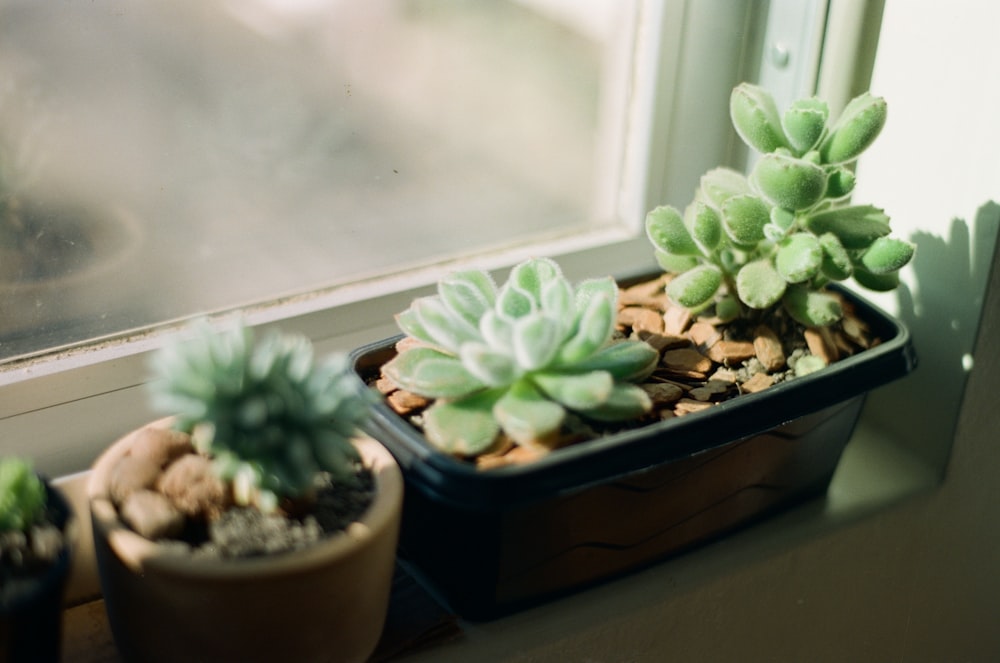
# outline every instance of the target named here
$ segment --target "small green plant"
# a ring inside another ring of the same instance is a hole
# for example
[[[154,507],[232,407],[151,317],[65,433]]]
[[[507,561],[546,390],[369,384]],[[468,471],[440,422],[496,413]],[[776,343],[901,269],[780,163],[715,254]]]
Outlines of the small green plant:
[[[678,304],[696,310],[715,304],[717,314],[725,320],[782,305],[795,320],[807,326],[827,326],[843,316],[838,299],[822,290],[827,283],[852,278],[862,286],[883,292],[898,286],[898,271],[912,259],[915,245],[890,236],[889,216],[872,205],[851,205],[846,202],[856,182],[849,167],[876,138],[885,124],[887,107],[884,99],[865,93],[852,100],[832,125],[827,104],[816,98],[798,99],[781,116],[771,95],[759,87],[745,83],[736,87],[731,95],[730,112],[734,126],[745,143],[761,153],[748,178],[731,169],[717,168],[703,175],[693,201],[682,213],[670,206],[657,207],[646,216],[646,229],[662,268],[676,274],[666,292]]]
[[[43,482],[34,471],[32,464],[26,460],[12,457],[0,460],[0,532],[17,531],[26,531],[34,524],[40,521],[44,513],[46,504],[46,492]]]
[[[263,512],[273,511],[281,498],[309,498],[319,473],[328,472],[338,481],[352,481],[359,457],[350,439],[367,417],[373,396],[352,372],[346,356],[339,353],[317,363],[310,342],[303,336],[273,333],[256,342],[253,332],[242,325],[216,332],[204,321],[195,326],[194,337],[165,347],[154,356],[153,403],[164,412],[177,415],[177,428],[191,434],[197,450],[212,457],[218,476],[232,483],[236,502],[243,505],[255,503]]]
[[[632,383],[650,375],[658,360],[658,353],[645,343],[634,341],[611,342],[617,313],[617,286],[611,278],[585,280],[574,289],[553,260],[533,258],[514,267],[506,284],[500,290],[484,271],[462,271],[440,281],[436,295],[415,300],[396,320],[400,328],[417,342],[384,366],[384,374],[400,388],[436,400],[423,414],[424,433],[431,444],[450,453],[471,456],[488,451],[502,431],[517,444],[530,445],[556,437],[569,411],[600,421],[633,419],[650,410],[651,404],[646,392]]]

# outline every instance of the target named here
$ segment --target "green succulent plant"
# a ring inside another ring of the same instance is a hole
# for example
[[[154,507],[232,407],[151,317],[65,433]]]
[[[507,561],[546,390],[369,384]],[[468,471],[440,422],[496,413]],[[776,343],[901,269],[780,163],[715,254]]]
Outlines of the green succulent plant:
[[[816,98],[799,99],[780,115],[771,94],[757,86],[745,83],[734,88],[729,109],[736,131],[747,145],[761,153],[749,176],[724,167],[711,170],[702,177],[692,203],[682,213],[672,206],[657,207],[646,216],[646,230],[661,267],[676,274],[666,292],[676,302],[695,311],[713,304],[723,320],[782,305],[795,320],[807,326],[827,326],[842,318],[839,300],[822,290],[827,283],[852,278],[866,288],[883,291],[898,286],[898,271],[914,257],[914,244],[890,236],[889,217],[877,207],[847,203],[856,181],[849,167],[873,142],[886,123],[886,100],[865,93],[850,101],[835,122],[831,123],[827,104]]]
[[[0,460],[0,532],[15,531],[26,531],[35,523],[39,521],[44,513],[46,505],[46,492],[44,484],[34,471],[32,464],[24,459],[11,457]]]
[[[423,415],[424,432],[430,443],[447,452],[471,457],[490,449],[501,431],[518,444],[531,445],[551,439],[558,433],[569,411],[597,421],[627,420],[640,416],[652,407],[646,392],[632,383],[650,375],[660,355],[644,342],[612,340],[617,312],[617,286],[611,278],[585,280],[573,288],[554,261],[534,258],[515,266],[502,289],[483,271],[463,271],[439,281],[437,295],[418,299],[396,317],[400,329],[417,342],[384,366],[384,374],[400,388],[435,400]]]
[[[346,355],[336,354],[317,362],[310,342],[303,336],[273,333],[256,340],[252,331],[241,324],[217,332],[205,321],[195,324],[193,337],[167,346],[153,356],[154,380],[150,383],[155,407],[177,417],[177,428],[191,434],[196,449],[212,457],[219,477],[231,482],[237,504],[255,504],[263,511],[273,511],[281,498],[309,498],[317,474],[328,471],[337,481],[353,481],[359,456],[350,440],[367,417],[374,397],[352,372]]]

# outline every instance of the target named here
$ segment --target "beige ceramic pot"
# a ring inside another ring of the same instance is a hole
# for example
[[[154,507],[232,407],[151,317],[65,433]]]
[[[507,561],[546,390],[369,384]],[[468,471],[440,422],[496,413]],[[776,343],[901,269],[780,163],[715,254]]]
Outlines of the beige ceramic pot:
[[[343,532],[305,550],[267,557],[232,560],[195,559],[170,553],[163,547],[136,534],[121,521],[108,495],[109,470],[131,445],[134,433],[119,440],[97,460],[90,480],[89,493],[96,554],[104,597],[116,645],[124,660],[149,662],[160,661],[363,661],[375,650],[385,622],[394,568],[403,490],[399,468],[387,450],[369,437],[355,442],[366,465],[373,470],[377,496],[362,519]],[[149,425],[169,426],[169,418]]]

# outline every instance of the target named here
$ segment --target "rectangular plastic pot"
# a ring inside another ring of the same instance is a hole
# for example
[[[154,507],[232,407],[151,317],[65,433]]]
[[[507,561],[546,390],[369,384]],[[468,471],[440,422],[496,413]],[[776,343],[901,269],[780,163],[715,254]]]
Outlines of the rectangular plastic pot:
[[[528,465],[480,471],[473,465],[433,450],[417,430],[383,403],[377,406],[369,432],[389,448],[401,466],[406,484],[400,553],[459,615],[472,620],[490,619],[649,564],[721,536],[768,515],[824,494],[860,413],[867,391],[910,373],[917,361],[905,326],[852,293],[845,293],[882,343],[815,373],[718,404],[707,410],[564,448]],[[395,353],[396,336],[354,351],[354,369],[364,379],[372,378]]]

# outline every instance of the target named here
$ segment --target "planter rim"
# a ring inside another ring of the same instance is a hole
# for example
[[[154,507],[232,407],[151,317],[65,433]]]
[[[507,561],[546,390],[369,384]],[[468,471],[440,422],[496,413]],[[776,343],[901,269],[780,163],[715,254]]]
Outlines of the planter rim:
[[[132,530],[122,521],[109,497],[107,477],[116,460],[122,456],[130,445],[132,437],[140,428],[119,439],[98,458],[88,485],[88,495],[93,523],[104,535],[115,552],[133,571],[140,572],[144,568],[154,568],[160,573],[190,578],[209,577],[243,583],[249,578],[275,577],[330,563],[332,559],[349,556],[364,542],[390,526],[402,500],[403,482],[399,467],[386,448],[370,437],[360,436],[354,440],[364,463],[372,472],[375,485],[375,496],[372,503],[361,517],[344,530],[303,549],[278,554],[236,559],[203,558],[171,551],[170,547],[144,538]],[[166,429],[172,424],[173,418],[167,417],[146,425]]]
[[[583,487],[650,467],[664,461],[704,453],[728,441],[750,437],[800,417],[865,394],[872,389],[907,375],[916,365],[916,356],[907,326],[857,294],[835,285],[836,289],[856,306],[859,314],[882,340],[879,344],[837,362],[817,372],[720,403],[708,410],[654,423],[561,448],[529,464],[480,470],[471,462],[461,460],[432,448],[421,434],[383,402],[377,404],[367,433],[389,446],[410,479],[439,498],[465,501],[478,494],[486,504],[495,503],[499,494],[517,503],[526,503],[540,495],[579,490]],[[350,355],[357,373],[361,359],[377,351],[391,349],[402,334],[357,349]],[[668,441],[654,439],[669,436]]]

